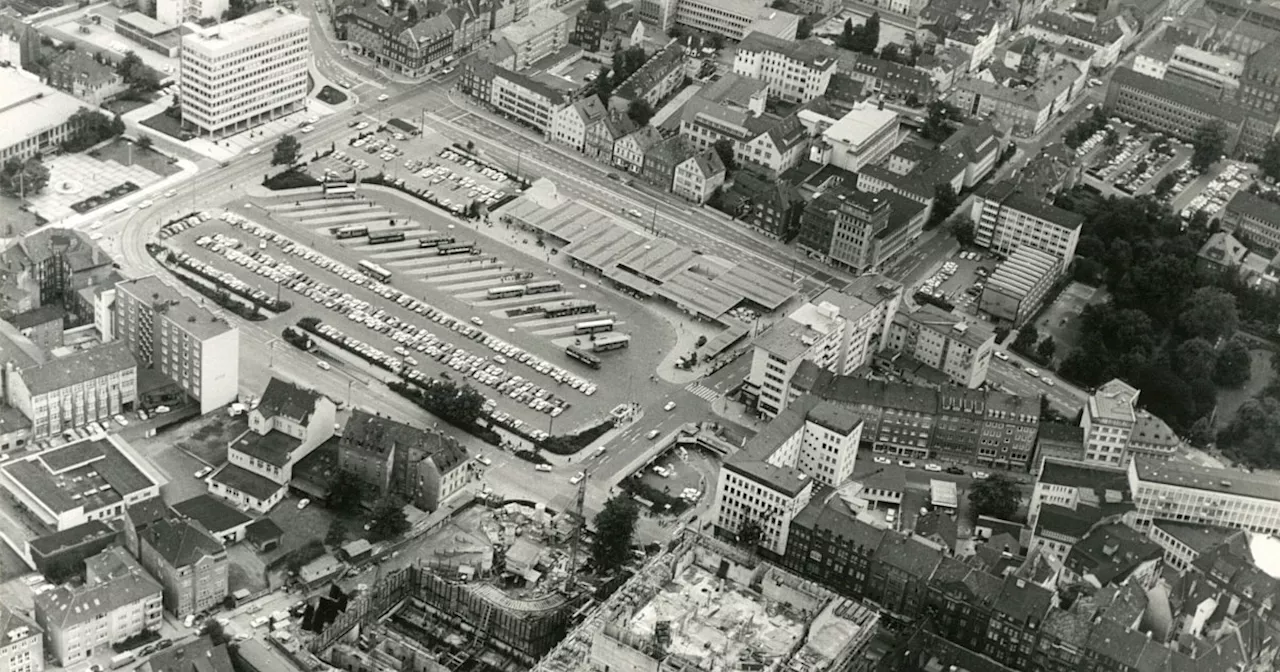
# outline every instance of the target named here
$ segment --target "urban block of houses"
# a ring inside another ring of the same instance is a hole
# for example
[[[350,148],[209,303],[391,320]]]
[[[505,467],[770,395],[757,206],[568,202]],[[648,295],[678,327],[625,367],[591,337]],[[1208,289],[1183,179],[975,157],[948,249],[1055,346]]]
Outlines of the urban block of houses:
[[[792,102],[804,103],[824,95],[832,76],[837,70],[839,50],[815,39],[798,40],[786,40],[760,33],[751,33],[738,45],[732,70],[740,75],[764,81],[768,86],[768,95]]]
[[[112,63],[102,60],[94,54],[80,49],[59,51],[49,64],[47,71],[47,82],[55,88],[93,105],[99,105],[128,88]]]
[[[263,392],[258,405],[249,412],[249,430],[228,445],[228,463],[208,478],[209,489],[212,494],[265,514],[284,498],[296,464],[334,435],[336,407],[332,400],[316,391],[273,377]]]
[[[1123,48],[1135,32],[1122,16],[1103,21],[1092,21],[1056,11],[1046,11],[1037,16],[1023,28],[1027,34],[1056,44],[1068,43],[1093,51],[1092,66],[1100,71],[1116,63]]]
[[[1046,75],[1030,86],[998,79],[988,70],[966,76],[957,81],[950,94],[951,100],[966,117],[988,117],[997,127],[1019,137],[1029,137],[1037,134],[1085,88],[1087,73],[1069,62],[1061,62]]]
[[[29,616],[0,604],[0,668],[12,672],[42,672],[45,668],[43,632]]]
[[[229,562],[224,545],[200,524],[192,519],[174,516],[156,521],[139,533],[139,559],[143,567],[159,580],[163,588],[163,603],[166,609],[177,618],[205,612],[222,604],[228,593],[228,576]]]
[[[1114,379],[1098,387],[1087,401],[1079,422],[1085,433],[1086,461],[1118,466],[1125,465],[1137,456],[1163,460],[1172,458],[1182,446],[1182,440],[1163,420],[1137,406],[1139,390],[1119,379]]]
[[[401,496],[414,506],[426,511],[434,511],[472,479],[472,473],[465,448],[451,437],[440,432],[423,430],[356,409],[344,427],[339,443],[339,468],[372,487],[378,498],[393,494]]]
[[[640,101],[647,103],[652,109],[657,110],[660,103],[677,90],[683,84],[686,52],[677,41],[673,41],[645,60],[644,64],[614,88],[607,104],[610,111],[618,113],[626,113],[631,104]]]

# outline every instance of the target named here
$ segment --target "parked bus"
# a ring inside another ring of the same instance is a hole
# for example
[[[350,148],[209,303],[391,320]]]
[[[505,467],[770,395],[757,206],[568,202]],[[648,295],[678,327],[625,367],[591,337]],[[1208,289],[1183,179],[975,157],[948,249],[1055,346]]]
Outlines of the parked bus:
[[[596,303],[585,300],[564,300],[541,305],[545,318],[554,318],[596,312]]]
[[[565,354],[571,358],[579,361],[594,369],[599,369],[601,365],[601,360],[593,354],[575,346],[571,345],[566,348]]]
[[[454,243],[439,245],[437,248],[437,254],[443,256],[465,254],[470,254],[474,249],[474,244],[467,242]]]
[[[110,669],[118,669],[127,665],[136,659],[136,653],[133,651],[127,651],[113,656],[110,660],[109,665]]]
[[[627,334],[614,332],[602,335],[593,340],[591,346],[593,352],[601,352],[628,347],[632,336]]]
[[[522,296],[526,293],[526,286],[522,285],[507,286],[492,288],[487,291],[488,299],[493,299],[512,298]]]
[[[328,199],[332,199],[345,198],[350,199],[355,198],[356,192],[353,186],[345,182],[325,182],[322,187],[323,194],[323,198]]]
[[[530,283],[526,287],[526,294],[536,294],[556,292],[561,290],[563,286],[560,280],[550,280]]]
[[[382,230],[368,233],[368,244],[373,245],[395,242],[399,242],[405,240],[405,232],[397,230]]]
[[[335,236],[340,239],[362,237],[369,235],[367,226],[361,225],[353,225],[340,228],[335,232]]]
[[[574,328],[574,334],[577,335],[591,334],[612,331],[614,327],[614,319],[601,319],[597,320],[577,323]]]
[[[389,271],[369,261],[361,261],[359,264],[359,270],[363,273],[383,283],[389,283],[392,275]]]
[[[442,245],[454,243],[456,238],[446,235],[438,234],[419,239],[418,244],[420,248],[434,248]]]

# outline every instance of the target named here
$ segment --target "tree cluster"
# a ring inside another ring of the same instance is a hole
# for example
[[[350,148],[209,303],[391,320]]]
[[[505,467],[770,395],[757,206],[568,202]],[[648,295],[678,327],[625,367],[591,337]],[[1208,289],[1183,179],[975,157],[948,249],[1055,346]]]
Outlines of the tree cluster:
[[[1280,136],[1275,136],[1267,143],[1262,156],[1259,160],[1259,166],[1264,175],[1274,180],[1280,180]]]
[[[422,404],[432,413],[456,426],[471,427],[482,414],[485,401],[484,396],[471,386],[441,379],[420,387]]]
[[[402,504],[393,498],[389,497],[380,502],[375,508],[372,515],[368,535],[368,540],[373,543],[396,538],[409,531],[410,526]]]
[[[1051,335],[1045,335],[1042,339],[1036,326],[1031,322],[1020,328],[1017,336],[1011,346],[1017,352],[1043,365],[1050,365],[1056,352],[1056,343]]]
[[[959,108],[945,101],[938,100],[932,102],[928,105],[925,122],[921,130],[921,135],[932,142],[942,142],[951,136],[957,126],[963,119]]]
[[[651,105],[646,101],[642,99],[636,99],[629,103],[627,111],[628,117],[639,126],[646,126],[655,113]]]
[[[929,220],[926,224],[926,228],[933,228],[948,218],[960,204],[960,198],[949,183],[942,183],[935,186],[935,199]]]
[[[0,191],[9,196],[21,198],[40,193],[48,183],[50,174],[48,169],[38,157],[32,157],[24,161],[14,158],[7,160],[0,169]]]
[[[1227,130],[1221,121],[1212,118],[1196,129],[1192,136],[1191,141],[1193,148],[1193,154],[1190,162],[1193,169],[1200,173],[1204,173],[1207,169],[1223,155],[1227,138]]]
[[[99,143],[122,134],[125,130],[125,125],[122,119],[118,114],[113,117],[109,117],[101,112],[87,108],[81,108],[72,115],[69,121],[71,125],[78,129],[63,142],[61,147],[64,153],[74,153],[83,151]]]
[[[909,48],[905,49],[899,44],[895,42],[890,42],[880,50],[879,57],[885,60],[899,63],[911,67],[915,67],[920,56],[924,53],[924,46],[918,42],[912,42]]]
[[[1108,120],[1101,108],[1096,108],[1092,115],[1078,122],[1063,135],[1063,143],[1074,150],[1080,146],[1097,132],[1108,127]]]
[[[250,13],[255,7],[257,3],[253,0],[230,0],[228,8],[224,12],[222,17],[223,21],[231,21],[242,17]]]
[[[301,155],[301,145],[297,137],[291,134],[286,134],[281,136],[274,147],[272,156],[271,165],[275,165],[292,166],[297,163]]]
[[[326,499],[327,508],[342,512],[357,512],[363,503],[365,491],[362,481],[351,472],[343,470],[336,474],[330,484]]]
[[[592,541],[591,552],[595,567],[601,572],[622,567],[628,560],[636,522],[639,516],[638,504],[630,497],[623,494],[609,499],[594,520],[596,531]]]
[[[968,496],[971,517],[974,522],[981,516],[988,516],[1005,520],[1011,520],[1018,512],[1021,496],[1016,483],[1000,472],[995,472],[987,478],[973,481]]]
[[[160,85],[160,78],[158,73],[144,63],[137,53],[130,50],[116,66],[116,72],[133,93],[149,93],[158,89]]]
[[[1217,435],[1219,447],[1233,458],[1251,466],[1263,468],[1275,468],[1280,466],[1280,355],[1273,353],[1271,359],[1272,373],[1278,377],[1259,393],[1241,405],[1232,419]]]
[[[878,47],[880,32],[880,17],[878,12],[874,12],[861,26],[854,26],[851,19],[847,19],[843,27],[842,33],[836,44],[843,49],[874,56]]]
[[[614,54],[612,62],[612,69],[602,65],[595,80],[595,89],[603,104],[607,105],[613,91],[644,64],[648,58],[642,46],[634,46]]]

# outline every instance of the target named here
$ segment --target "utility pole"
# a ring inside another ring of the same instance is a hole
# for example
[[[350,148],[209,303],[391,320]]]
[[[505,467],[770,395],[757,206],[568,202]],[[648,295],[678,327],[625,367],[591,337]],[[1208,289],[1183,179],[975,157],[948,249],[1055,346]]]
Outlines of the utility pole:
[[[578,556],[582,533],[585,521],[584,505],[586,484],[590,477],[590,469],[584,469],[582,479],[579,483],[575,501],[575,527],[571,538],[570,559],[570,575],[566,588],[576,584],[576,579],[578,572]]]
[[[654,203],[650,227],[651,233],[657,234],[658,232],[656,221],[657,212],[658,206],[656,200]]]

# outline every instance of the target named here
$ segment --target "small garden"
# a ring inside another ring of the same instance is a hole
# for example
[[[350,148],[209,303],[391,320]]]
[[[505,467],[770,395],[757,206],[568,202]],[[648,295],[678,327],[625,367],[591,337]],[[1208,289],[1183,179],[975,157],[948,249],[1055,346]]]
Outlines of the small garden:
[[[139,185],[137,185],[129,180],[98,195],[90,197],[72,204],[71,209],[81,214],[88,212],[119,199],[140,189]]]
[[[315,97],[320,101],[330,105],[338,105],[347,101],[348,95],[330,85],[324,85]]]
[[[202,295],[213,301],[219,306],[248,321],[263,321],[269,318],[261,312],[256,304],[242,302],[233,297],[229,292],[224,289],[212,287],[204,282],[191,277],[177,269],[166,266],[176,278]],[[153,243],[147,243],[147,249],[150,254],[159,261],[165,261],[170,253],[168,249],[163,246]]]

